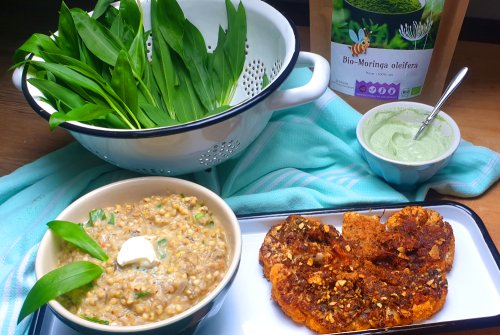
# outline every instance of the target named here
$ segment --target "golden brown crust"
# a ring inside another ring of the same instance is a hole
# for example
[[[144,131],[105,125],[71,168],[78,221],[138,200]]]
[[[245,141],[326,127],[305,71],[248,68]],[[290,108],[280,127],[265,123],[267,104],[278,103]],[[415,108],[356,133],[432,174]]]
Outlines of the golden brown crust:
[[[318,266],[324,263],[333,263],[335,258],[343,257],[340,242],[340,235],[336,229],[332,226],[326,225],[315,219],[296,215],[291,215],[281,224],[272,227],[265,237],[259,253],[259,261],[263,267],[264,276],[269,279],[269,272],[272,266],[279,263],[287,265],[303,263],[314,264]]]
[[[259,257],[265,275],[272,283],[272,297],[286,314],[294,321],[302,324],[319,333],[338,332],[390,327],[409,324],[427,319],[443,307],[447,293],[447,282],[445,273],[450,267],[450,254],[454,247],[453,233],[449,224],[443,222],[440,216],[423,208],[411,207],[394,214],[387,225],[381,224],[377,216],[365,216],[355,213],[345,213],[342,237],[334,227],[327,226],[316,220],[299,216],[291,216],[284,222],[272,228],[267,234],[260,250]],[[443,250],[447,251],[434,258],[429,255],[430,239],[416,236],[429,230],[445,240]],[[396,245],[401,243],[412,252],[405,252],[409,259],[399,257]],[[419,266],[413,266],[410,261],[415,261]],[[397,242],[390,242],[391,238]]]

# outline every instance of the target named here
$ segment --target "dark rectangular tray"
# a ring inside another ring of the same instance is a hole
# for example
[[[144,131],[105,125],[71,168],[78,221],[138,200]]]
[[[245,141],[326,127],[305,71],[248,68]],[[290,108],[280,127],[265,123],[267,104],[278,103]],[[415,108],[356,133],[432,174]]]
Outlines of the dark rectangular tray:
[[[456,242],[454,266],[448,275],[449,289],[446,303],[442,310],[425,322],[407,326],[350,333],[350,334],[432,334],[453,331],[498,327],[500,332],[500,256],[481,219],[469,208],[459,203],[441,201],[413,203],[438,211],[453,228]],[[196,331],[196,335],[283,334],[291,335],[312,334],[309,329],[290,320],[271,299],[270,284],[263,276],[258,260],[258,252],[264,237],[271,226],[283,220],[292,213],[313,216],[341,230],[342,214],[347,211],[368,212],[382,217],[382,222],[394,212],[409,204],[397,204],[385,206],[345,208],[258,214],[239,216],[243,238],[243,249],[240,267],[236,278],[218,314],[203,321]],[[75,335],[79,334],[62,323],[49,308],[44,307],[35,313],[29,335]]]

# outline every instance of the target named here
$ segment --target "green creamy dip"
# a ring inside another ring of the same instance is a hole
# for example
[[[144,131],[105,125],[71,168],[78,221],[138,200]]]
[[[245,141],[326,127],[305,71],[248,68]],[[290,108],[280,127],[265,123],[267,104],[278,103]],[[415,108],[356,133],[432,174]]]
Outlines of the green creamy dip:
[[[441,117],[438,121],[439,116],[430,124],[417,140],[413,139],[421,124],[427,115],[426,111],[410,108],[406,108],[399,110],[393,110],[379,111],[369,120],[365,124],[363,131],[363,138],[367,146],[380,155],[390,159],[407,163],[428,161],[438,157],[449,149],[453,139],[452,131],[443,131],[442,127],[450,127]]]

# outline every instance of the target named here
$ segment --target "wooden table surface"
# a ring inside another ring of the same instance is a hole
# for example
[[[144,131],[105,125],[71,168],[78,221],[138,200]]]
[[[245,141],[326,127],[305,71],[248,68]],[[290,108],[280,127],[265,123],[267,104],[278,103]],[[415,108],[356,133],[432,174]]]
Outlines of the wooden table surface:
[[[477,145],[485,146],[500,153],[500,67],[495,63],[500,57],[500,44],[487,44],[459,41],[455,53],[450,70],[452,74],[464,66],[468,66],[470,71],[466,80],[446,105],[445,109],[457,122],[461,130],[463,138]],[[0,52],[0,176],[5,175],[26,164],[74,140],[63,130],[49,131],[47,122],[37,115],[27,103],[23,95],[11,84],[11,73],[6,71],[10,65],[13,48],[2,46]],[[500,188],[498,183],[478,198],[464,199],[440,195],[434,192],[429,193],[428,199],[451,199],[467,205],[482,218],[497,248],[500,249]],[[473,332],[467,332],[467,334],[489,335],[498,334],[500,329],[489,329]],[[350,100],[351,104],[363,113],[363,103]]]

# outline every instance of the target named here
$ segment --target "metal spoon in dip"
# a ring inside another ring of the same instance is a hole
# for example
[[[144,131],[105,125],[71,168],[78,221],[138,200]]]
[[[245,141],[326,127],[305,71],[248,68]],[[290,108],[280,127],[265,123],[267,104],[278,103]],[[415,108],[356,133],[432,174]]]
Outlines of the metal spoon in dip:
[[[457,73],[448,86],[440,98],[432,111],[423,122],[421,126],[414,137],[414,140],[417,140],[427,126],[429,125],[439,112],[441,107],[449,97],[461,83],[468,71],[468,67],[464,67]]]

